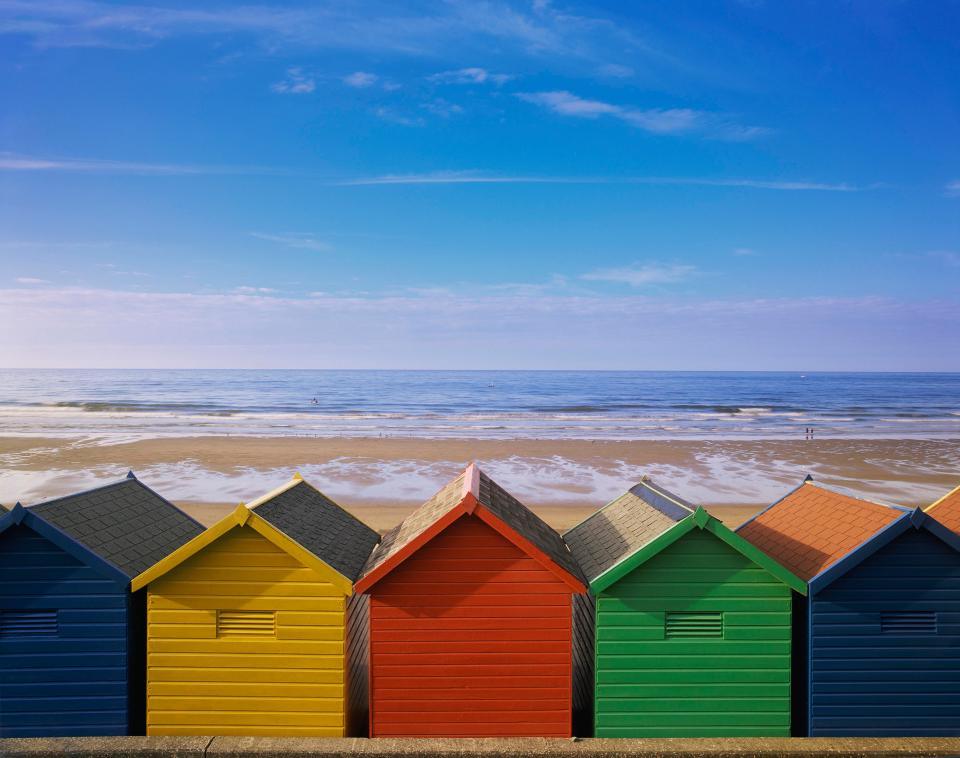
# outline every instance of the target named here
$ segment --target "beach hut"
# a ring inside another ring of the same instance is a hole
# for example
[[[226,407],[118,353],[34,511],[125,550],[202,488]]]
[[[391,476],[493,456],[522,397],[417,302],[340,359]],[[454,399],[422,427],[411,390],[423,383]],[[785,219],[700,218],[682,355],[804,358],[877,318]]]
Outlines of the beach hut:
[[[201,532],[203,527],[130,475],[124,480],[26,508],[19,504],[0,519],[0,737],[112,735],[143,734],[144,606],[142,593],[130,593],[130,579]]]
[[[572,684],[572,595],[586,591],[579,568],[558,533],[476,467],[472,465],[385,536],[367,563],[355,589],[370,595],[370,736],[571,736]]]
[[[134,588],[147,587],[147,735],[346,736],[356,722],[365,727],[365,599],[354,596],[353,583],[380,536],[297,475],[291,481],[247,505],[243,505],[152,568],[134,579]],[[348,676],[350,651],[359,656],[353,666],[356,676]]]
[[[926,512],[931,515],[939,522],[956,533],[960,535],[960,486],[958,486],[926,508]]]
[[[791,593],[805,591],[804,582],[707,513],[646,478],[563,535],[583,570],[596,601],[594,735],[600,737],[789,736],[791,713]],[[580,627],[578,635],[591,636],[589,627]]]
[[[814,736],[960,736],[960,560],[960,538],[919,509],[913,510],[866,499],[845,491],[808,481],[740,527],[738,533],[809,582],[807,607],[796,614],[802,626],[794,635],[805,640],[806,655],[798,661],[794,676],[807,687],[801,698],[806,705],[805,733]]]

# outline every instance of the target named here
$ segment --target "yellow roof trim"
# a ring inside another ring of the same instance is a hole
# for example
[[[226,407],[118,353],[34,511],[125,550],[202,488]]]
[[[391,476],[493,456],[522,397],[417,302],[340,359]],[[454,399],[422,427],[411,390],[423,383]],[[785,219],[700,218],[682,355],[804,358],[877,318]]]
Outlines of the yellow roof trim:
[[[296,474],[289,481],[246,504],[247,508],[253,510],[258,506],[270,500],[304,481],[300,475]]]
[[[353,586],[351,581],[304,547],[252,511],[249,506],[241,505],[218,522],[136,577],[131,582],[131,591],[137,591],[166,574],[234,528],[246,526],[253,529],[270,542],[308,567],[313,569],[347,596],[353,595]],[[291,482],[286,488],[298,482]]]
[[[924,509],[925,512],[928,512],[949,498],[960,490],[960,484],[949,491]]]

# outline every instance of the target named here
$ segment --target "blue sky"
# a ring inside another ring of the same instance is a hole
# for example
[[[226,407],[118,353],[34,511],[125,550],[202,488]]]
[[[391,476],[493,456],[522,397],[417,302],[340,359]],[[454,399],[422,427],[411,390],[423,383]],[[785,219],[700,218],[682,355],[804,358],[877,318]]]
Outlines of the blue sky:
[[[560,2],[111,3],[94,0],[0,0],[0,366],[960,370],[960,4],[953,2]]]

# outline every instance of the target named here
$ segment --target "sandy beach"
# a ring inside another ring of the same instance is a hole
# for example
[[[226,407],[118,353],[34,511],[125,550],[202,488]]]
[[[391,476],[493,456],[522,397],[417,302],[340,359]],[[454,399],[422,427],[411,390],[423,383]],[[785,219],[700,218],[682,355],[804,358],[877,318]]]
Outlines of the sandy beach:
[[[141,479],[209,524],[238,503],[252,499],[299,472],[377,529],[388,529],[471,460],[477,460],[491,475],[558,529],[566,529],[647,474],[694,502],[704,504],[733,526],[789,490],[809,473],[819,480],[906,505],[926,504],[960,480],[960,440],[791,440],[787,441],[689,440],[616,441],[532,440],[329,439],[237,437],[164,438],[127,442],[0,437],[0,502],[29,504],[99,484],[134,470]]]

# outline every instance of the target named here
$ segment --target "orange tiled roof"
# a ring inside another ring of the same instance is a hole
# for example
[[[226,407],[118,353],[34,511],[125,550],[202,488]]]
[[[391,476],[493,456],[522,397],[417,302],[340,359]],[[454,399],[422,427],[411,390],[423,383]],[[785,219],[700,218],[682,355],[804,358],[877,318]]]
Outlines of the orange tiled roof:
[[[799,577],[807,581],[846,555],[878,531],[904,514],[905,510],[845,494],[808,481],[784,498],[739,528],[738,533]]]
[[[958,486],[930,506],[926,509],[936,520],[956,533],[960,534],[960,486]]]

